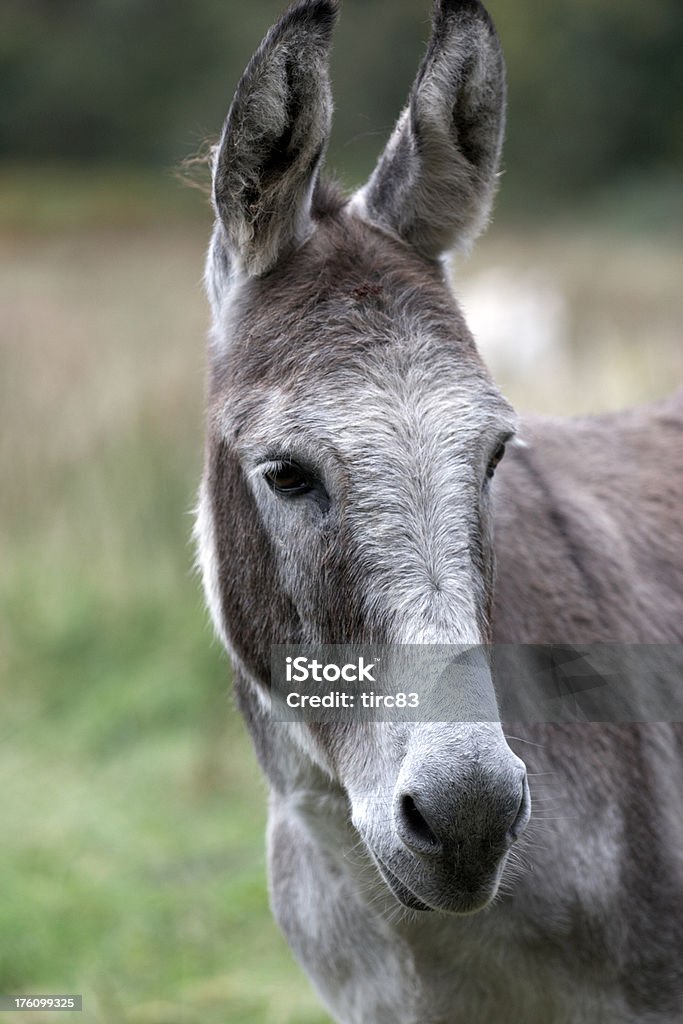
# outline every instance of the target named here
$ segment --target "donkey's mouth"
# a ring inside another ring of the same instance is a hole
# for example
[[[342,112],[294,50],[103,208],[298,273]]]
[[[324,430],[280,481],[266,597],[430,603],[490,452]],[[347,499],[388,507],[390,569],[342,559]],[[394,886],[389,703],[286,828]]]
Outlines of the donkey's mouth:
[[[375,854],[372,854],[384,881],[396,899],[408,909],[424,912],[437,912],[462,916],[476,914],[490,904],[498,888],[499,878],[502,871],[502,865],[488,878],[454,891],[450,886],[445,890],[429,895],[430,903],[428,904],[421,898]]]
[[[394,896],[402,905],[409,909],[425,912],[432,912],[433,908],[422,902],[380,859],[375,856],[376,863],[384,880]]]

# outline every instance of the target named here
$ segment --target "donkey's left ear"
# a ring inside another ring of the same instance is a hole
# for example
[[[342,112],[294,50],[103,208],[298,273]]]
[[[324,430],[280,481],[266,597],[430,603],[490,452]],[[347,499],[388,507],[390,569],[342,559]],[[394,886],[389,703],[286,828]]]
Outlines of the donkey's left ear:
[[[331,126],[332,104],[328,72],[329,49],[338,7],[337,0],[298,0],[268,33],[240,80],[216,152],[213,175],[213,198],[218,220],[214,246],[214,259],[217,246],[228,250],[219,254],[225,260],[237,260],[248,274],[255,277],[269,271],[283,252],[305,239],[312,229],[311,200]]]
[[[501,47],[492,20],[480,0],[435,0],[432,36],[407,105],[369,183],[354,197],[353,207],[362,216],[410,244],[430,259],[454,248],[467,248],[487,223],[495,193],[504,131],[506,96],[505,67]]]

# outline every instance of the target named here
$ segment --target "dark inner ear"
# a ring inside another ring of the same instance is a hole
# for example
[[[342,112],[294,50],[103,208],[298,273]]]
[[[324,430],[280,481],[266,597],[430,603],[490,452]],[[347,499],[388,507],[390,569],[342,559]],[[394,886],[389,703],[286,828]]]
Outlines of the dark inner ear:
[[[451,125],[451,135],[456,145],[469,164],[476,168],[485,168],[492,155],[491,138],[488,134],[488,124],[481,121],[481,113],[476,104],[464,102],[456,102],[453,107]],[[470,79],[474,71],[474,59],[471,55],[464,61],[462,76],[466,82]],[[499,153],[494,158],[497,164]],[[463,88],[463,94],[468,91]]]
[[[294,130],[301,113],[301,98],[295,87],[294,58],[288,53],[285,62],[285,69],[286,89],[285,126],[280,137],[273,141],[270,153],[263,162],[261,176],[261,184],[263,191],[267,191],[280,178],[290,165],[296,162],[301,157],[302,145],[293,146]]]

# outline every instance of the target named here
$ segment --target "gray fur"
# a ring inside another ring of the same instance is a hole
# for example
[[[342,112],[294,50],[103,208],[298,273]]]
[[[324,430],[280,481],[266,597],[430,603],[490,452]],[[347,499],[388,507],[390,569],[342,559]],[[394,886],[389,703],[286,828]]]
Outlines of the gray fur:
[[[315,186],[308,209],[310,233],[301,239],[281,210],[292,180],[285,172],[267,202],[266,233],[240,234],[244,208],[223,203],[207,266],[214,318],[209,363],[207,454],[197,527],[199,555],[213,620],[234,661],[238,701],[269,784],[269,870],[273,911],[293,949],[339,1024],[672,1024],[683,1019],[683,733],[678,726],[521,726],[507,730],[485,723],[326,727],[276,724],[267,710],[271,644],[308,642],[453,643],[655,643],[683,641],[683,395],[650,409],[580,421],[542,420],[521,424],[528,448],[513,446],[491,484],[485,470],[501,439],[517,430],[516,418],[482,364],[435,253],[471,232],[494,189],[499,146],[501,66],[489,17],[475,0],[437,6],[434,37],[411,107],[437,127],[457,95],[452,174],[444,160],[430,165],[434,190],[425,194],[409,163],[380,166],[362,200],[348,204],[336,190]],[[263,81],[273,82],[268,56],[294,31],[306,81],[320,80],[319,3],[301,3],[291,11],[259,50]],[[320,486],[298,500],[279,497],[266,484],[267,467],[286,458],[307,467]],[[458,146],[478,138],[477,189],[465,188]],[[495,701],[490,677],[482,672],[469,682],[463,700]],[[431,830],[415,829],[408,794]],[[530,820],[527,770],[535,804]],[[435,200],[445,174],[442,210]]]

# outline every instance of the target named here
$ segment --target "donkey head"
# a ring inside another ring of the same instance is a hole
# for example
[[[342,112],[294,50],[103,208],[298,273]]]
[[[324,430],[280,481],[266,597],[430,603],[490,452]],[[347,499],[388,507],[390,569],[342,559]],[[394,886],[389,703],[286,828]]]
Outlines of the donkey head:
[[[483,644],[490,640],[493,569],[490,512],[492,477],[515,428],[515,415],[490,379],[452,295],[442,257],[447,250],[468,245],[489,218],[504,131],[505,67],[494,27],[479,0],[441,0],[436,5],[432,38],[405,111],[369,183],[349,201],[318,180],[332,117],[327,58],[338,5],[333,0],[301,0],[270,31],[242,77],[214,161],[215,228],[208,259],[207,284],[214,315],[210,348],[207,457],[198,520],[200,556],[208,599],[217,629],[232,653],[244,701],[255,717],[268,715],[255,698],[269,687],[271,643]],[[528,819],[529,805],[524,766],[508,747],[498,723],[306,727],[292,731],[299,757],[347,795],[353,821],[393,893],[407,906],[467,912],[483,906],[495,893],[507,850]],[[480,672],[471,687],[492,693],[491,676]]]

